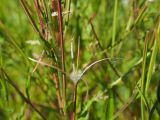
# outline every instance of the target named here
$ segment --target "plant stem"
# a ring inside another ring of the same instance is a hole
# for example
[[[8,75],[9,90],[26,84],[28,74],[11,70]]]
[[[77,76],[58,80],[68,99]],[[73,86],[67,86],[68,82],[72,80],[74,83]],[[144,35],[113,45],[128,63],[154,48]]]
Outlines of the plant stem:
[[[107,105],[107,112],[106,119],[109,120],[111,119],[109,118],[112,118],[114,114],[114,94],[112,90],[109,90],[109,99]]]
[[[116,30],[117,14],[118,0],[115,0],[114,13],[113,23],[112,27],[113,25],[112,32],[112,48],[115,44]],[[111,56],[113,57],[114,49],[113,47],[112,50]]]
[[[41,30],[43,37],[44,39],[45,37],[45,33],[44,24],[40,11],[39,4],[38,0],[34,0],[35,7],[37,12],[40,24]]]
[[[158,51],[158,45],[159,43],[157,39],[155,39],[154,45],[152,53],[150,62],[148,71],[147,76],[146,85],[145,92],[145,96],[148,97],[148,94],[149,86],[152,76],[153,71],[156,58]]]
[[[76,118],[76,105],[77,91],[77,84],[78,83],[74,84],[73,89],[73,100],[74,106],[73,111],[72,120],[75,120]]]
[[[144,96],[144,91],[145,87],[144,89],[145,84],[144,86],[145,80],[145,74],[146,64],[147,50],[147,44],[148,38],[148,34],[147,32],[144,44],[143,58],[142,68],[142,72],[141,85],[141,91]],[[143,96],[141,96],[141,120],[144,120],[144,115],[145,115],[144,111],[144,107]]]
[[[57,73],[53,73],[52,78],[53,76],[53,81],[55,85],[56,90],[56,94],[58,101],[60,112],[62,112],[62,100],[59,87],[59,80],[56,74]]]
[[[95,30],[92,22],[90,18],[89,24],[90,23],[93,33],[98,44],[99,48],[103,51],[104,51],[104,49],[101,44]],[[121,77],[119,73],[115,67],[113,65],[109,59],[107,59],[107,61],[112,69],[118,77]],[[109,58],[107,53],[104,53],[104,57],[107,58]]]
[[[65,70],[65,66],[64,51],[64,47],[63,32],[63,26],[62,11],[61,4],[61,0],[58,0],[58,14],[59,28],[60,41],[61,45],[60,43],[61,53],[61,67],[63,68],[61,68],[64,72]],[[66,101],[66,78],[65,74],[62,74],[62,82],[63,86],[62,84],[63,88],[63,109],[65,107]]]
[[[40,31],[39,30],[36,24],[36,23],[32,17],[27,6],[27,5],[24,0],[19,0],[21,4],[21,5],[23,8],[26,14],[27,15],[30,22],[33,27],[38,34],[39,34],[40,38],[44,40],[44,38]]]
[[[67,10],[69,13],[71,5],[71,0],[68,0],[68,8]],[[67,19],[68,24],[69,22],[69,18],[70,14],[68,14]]]

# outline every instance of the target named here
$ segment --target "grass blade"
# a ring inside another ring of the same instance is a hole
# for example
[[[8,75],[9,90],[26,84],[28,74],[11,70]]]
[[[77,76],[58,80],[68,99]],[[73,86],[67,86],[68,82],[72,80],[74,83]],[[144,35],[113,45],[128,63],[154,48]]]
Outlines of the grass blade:
[[[107,120],[111,120],[109,119],[112,118],[114,114],[114,95],[112,90],[109,90],[109,99],[107,105],[106,118]]]
[[[141,97],[141,119],[144,120],[145,118],[144,119],[145,113],[144,108],[145,110],[144,105],[144,101],[143,97],[144,95],[144,91],[145,87],[144,89],[145,85],[145,80],[146,66],[147,51],[147,49],[148,45],[147,47],[148,43],[148,36],[149,32],[148,34],[147,32],[144,44],[143,56],[142,69],[141,85],[141,89],[142,95],[140,93]]]
[[[28,61],[27,58],[27,57],[23,51],[22,51],[20,47],[16,42],[15,38],[13,37],[5,26],[0,19],[0,29],[2,29],[4,36],[6,36],[7,39],[10,40],[10,41],[17,51],[24,57],[26,62]]]
[[[158,26],[157,32],[157,36],[156,37],[155,40],[152,53],[150,62],[149,66],[149,70],[148,70],[146,83],[145,94],[146,98],[148,96],[148,92],[151,79],[154,67],[156,59],[156,58],[158,51],[158,46],[160,42],[160,41],[159,37],[157,37],[159,35],[160,29],[160,23]]]
[[[115,44],[116,30],[117,16],[117,15],[118,1],[119,0],[115,0],[114,13],[113,22],[112,27],[113,25],[112,32],[112,48]],[[113,57],[114,49],[113,47],[112,50],[111,56]]]

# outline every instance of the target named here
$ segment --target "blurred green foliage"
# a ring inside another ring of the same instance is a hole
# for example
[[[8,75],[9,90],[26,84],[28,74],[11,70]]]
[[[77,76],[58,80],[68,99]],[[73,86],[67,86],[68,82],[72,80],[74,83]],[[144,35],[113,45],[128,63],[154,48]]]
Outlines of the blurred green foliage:
[[[67,15],[63,15],[64,30],[66,69],[67,73],[71,73],[72,69],[72,62],[70,53],[71,45],[71,39],[74,39],[74,55],[77,56],[78,46],[78,41],[80,44],[80,52],[78,64],[78,69],[83,70],[88,64],[105,57],[104,53],[107,53],[111,62],[121,76],[117,76],[114,71],[106,61],[96,65],[85,74],[78,85],[77,98],[77,119],[82,120],[90,119],[93,120],[103,120],[110,119],[115,117],[120,120],[135,119],[141,119],[141,104],[140,99],[141,95],[137,91],[137,96],[127,104],[129,99],[135,90],[138,82],[141,78],[143,53],[146,35],[149,32],[148,42],[149,46],[147,51],[148,55],[146,60],[145,79],[146,80],[148,70],[154,42],[155,39],[151,39],[153,35],[153,31],[157,32],[157,24],[160,24],[157,18],[160,16],[160,0],[118,0],[116,22],[115,45],[112,45],[112,41],[115,0],[75,0],[71,2],[71,13],[68,22]],[[35,32],[18,0],[1,0],[0,7],[0,68],[3,68],[25,96],[32,101],[43,114],[50,120],[62,119],[62,118],[57,107],[58,102],[57,102],[55,86],[51,76],[52,72],[50,68],[43,65],[38,65],[37,69],[33,73],[36,63],[27,58],[33,58],[37,59],[41,56],[42,52],[45,48],[41,43],[41,40],[37,33]],[[11,85],[7,83],[1,70],[0,77],[0,120],[41,120],[41,117],[29,106],[24,102]],[[158,51],[157,53],[150,85],[148,90],[149,97],[146,98],[148,103],[151,108],[156,98],[156,90],[158,82],[160,79],[160,68],[159,64],[160,56]],[[72,104],[73,84],[71,80],[67,78],[67,108],[68,112]],[[26,0],[32,9],[32,14],[38,26],[39,22],[32,0]],[[91,17],[94,28],[103,49],[100,49],[89,21]],[[51,59],[46,55],[44,55],[44,61],[48,61],[52,63]],[[147,119],[149,112],[145,106],[145,118]],[[158,119],[159,115],[155,111],[153,119]],[[124,105],[128,105],[125,110],[121,111]],[[117,82],[112,88],[113,83],[118,80],[121,82]],[[68,11],[64,7],[63,12]],[[61,5],[64,6],[64,0]],[[44,0],[48,2],[51,0]],[[113,56],[111,55],[113,49]]]

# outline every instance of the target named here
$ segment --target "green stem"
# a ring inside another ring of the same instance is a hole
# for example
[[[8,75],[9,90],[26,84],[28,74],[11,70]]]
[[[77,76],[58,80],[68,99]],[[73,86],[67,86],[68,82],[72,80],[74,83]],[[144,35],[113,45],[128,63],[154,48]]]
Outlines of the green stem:
[[[145,93],[146,98],[148,95],[148,91],[151,79],[153,70],[154,69],[154,65],[156,60],[156,56],[158,52],[158,46],[160,43],[160,37],[159,39],[160,31],[160,27],[159,18],[158,21],[158,26],[157,24],[158,27],[156,31],[155,32],[155,40],[153,49],[150,62],[149,66],[149,70],[148,71],[146,84]]]
[[[113,26],[112,31],[112,47],[114,46],[115,44],[116,28],[117,17],[117,13],[118,1],[118,0],[115,0],[114,13],[113,23],[112,26]],[[114,49],[112,48],[112,52],[111,54],[113,58]]]
[[[147,42],[148,38],[148,34],[147,32],[146,38],[144,44],[143,57],[142,69],[142,73],[141,84],[141,91],[144,96],[144,88],[145,74],[146,64],[147,50]],[[145,113],[144,108],[145,110],[144,105],[143,96],[141,96],[141,120],[144,120],[145,119],[144,116]]]

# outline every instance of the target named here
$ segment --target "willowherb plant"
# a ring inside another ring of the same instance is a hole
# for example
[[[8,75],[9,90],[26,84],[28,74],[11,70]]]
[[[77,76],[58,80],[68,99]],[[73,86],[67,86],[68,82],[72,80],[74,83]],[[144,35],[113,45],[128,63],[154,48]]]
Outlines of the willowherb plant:
[[[146,119],[158,119],[159,115],[158,109],[159,91],[159,86],[157,92],[157,97],[155,103],[151,101],[155,99],[156,84],[159,79],[159,59],[160,27],[159,6],[160,2],[157,0],[141,0],[137,1],[133,0],[124,0],[120,1],[116,0],[111,1],[107,0],[74,1],[68,0],[20,0],[17,2],[1,0],[0,9],[0,100],[0,118],[5,120],[10,119],[43,120],[65,120],[104,119],[109,120],[120,119],[130,119],[132,118],[145,120]],[[33,27],[33,31],[28,24],[29,21]],[[16,7],[21,5],[23,7]],[[70,35],[74,32],[74,35]]]

